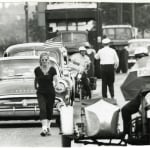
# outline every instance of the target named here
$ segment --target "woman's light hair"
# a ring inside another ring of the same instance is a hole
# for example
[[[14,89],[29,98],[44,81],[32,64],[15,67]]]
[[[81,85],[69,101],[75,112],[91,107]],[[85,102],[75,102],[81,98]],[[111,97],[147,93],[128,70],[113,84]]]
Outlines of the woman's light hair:
[[[40,54],[40,57],[39,62],[41,66],[42,62],[43,61],[41,61],[44,56],[46,56],[49,60],[49,53],[45,52],[44,52]]]

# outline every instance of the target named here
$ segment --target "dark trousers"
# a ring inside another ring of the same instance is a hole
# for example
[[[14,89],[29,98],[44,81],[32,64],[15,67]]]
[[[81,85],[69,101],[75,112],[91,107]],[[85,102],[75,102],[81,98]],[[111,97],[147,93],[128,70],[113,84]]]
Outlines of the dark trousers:
[[[49,94],[45,94],[37,93],[38,102],[40,111],[40,118],[41,120],[46,119],[51,120],[52,118],[53,112],[53,108],[55,97],[55,96]]]
[[[87,74],[84,72],[82,75],[81,81],[82,79],[83,88],[85,89],[86,93],[89,97],[90,99],[91,97],[91,90],[88,78],[87,79]]]
[[[139,95],[137,98],[127,103],[122,109],[122,114],[123,124],[124,132],[125,134],[129,134],[130,130],[131,115],[137,112],[138,112],[140,104],[141,104],[141,98]]]
[[[105,98],[107,98],[107,87],[109,87],[109,90],[111,97],[114,97],[114,86],[115,74],[114,65],[112,64],[108,65],[100,65],[101,72],[102,84],[102,96]]]

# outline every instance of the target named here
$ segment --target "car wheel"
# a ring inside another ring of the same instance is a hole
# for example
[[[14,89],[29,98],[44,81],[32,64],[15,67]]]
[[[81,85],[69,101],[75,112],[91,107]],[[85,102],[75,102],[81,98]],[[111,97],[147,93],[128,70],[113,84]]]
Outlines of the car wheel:
[[[62,141],[62,147],[71,147],[71,138],[66,135],[62,135],[61,139]]]

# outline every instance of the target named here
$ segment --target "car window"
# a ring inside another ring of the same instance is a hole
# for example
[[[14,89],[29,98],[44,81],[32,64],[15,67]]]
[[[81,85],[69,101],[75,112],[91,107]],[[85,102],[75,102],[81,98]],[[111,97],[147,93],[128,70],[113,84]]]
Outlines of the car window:
[[[79,33],[75,33],[74,32],[72,41],[75,42],[87,42],[87,35],[85,34]]]
[[[103,35],[105,35],[111,39],[114,40],[127,40],[132,38],[132,32],[130,28],[104,28],[103,31]]]
[[[58,42],[62,41],[63,42],[77,42],[75,43],[80,42],[87,42],[88,40],[88,39],[87,35],[83,33],[69,32],[67,33],[62,33],[57,36],[58,37],[53,38],[53,41]]]
[[[31,51],[23,51],[12,53],[10,53],[9,57],[10,55],[13,56],[33,56],[34,55],[34,51],[33,50]]]
[[[34,78],[34,70],[38,65],[39,67],[39,60],[37,59],[14,59],[12,60],[4,60],[0,61],[0,79],[5,79],[14,78],[25,77]],[[58,66],[52,61],[50,61],[51,65],[54,66],[57,72],[58,76],[60,76],[60,74]]]
[[[37,55],[37,53],[35,52],[42,51],[43,51],[43,46],[32,46],[30,47],[14,47],[9,49],[7,53],[8,53],[8,56],[30,56]]]

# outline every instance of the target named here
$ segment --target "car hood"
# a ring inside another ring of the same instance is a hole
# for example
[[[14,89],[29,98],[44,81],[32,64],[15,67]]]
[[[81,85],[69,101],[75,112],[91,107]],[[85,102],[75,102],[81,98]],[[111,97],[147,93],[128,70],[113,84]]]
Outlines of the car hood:
[[[13,96],[18,95],[35,95],[34,82],[34,80],[32,79],[10,79],[12,80],[8,79],[10,80],[1,80],[0,83],[0,98],[4,96],[8,96],[8,98],[11,94],[11,96],[15,95]]]

